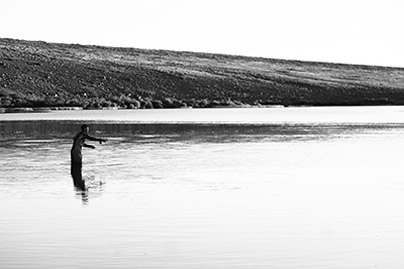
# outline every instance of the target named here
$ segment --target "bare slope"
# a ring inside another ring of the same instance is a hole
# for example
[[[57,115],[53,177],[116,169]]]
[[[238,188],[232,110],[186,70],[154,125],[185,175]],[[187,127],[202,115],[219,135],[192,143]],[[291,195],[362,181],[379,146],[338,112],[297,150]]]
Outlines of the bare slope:
[[[196,107],[205,107],[248,104],[253,105],[281,104],[286,105],[365,105],[404,104],[404,68],[395,68],[281,60],[199,53],[74,45],[4,39],[0,39],[0,107],[33,106],[81,106],[88,108],[115,106],[135,108],[140,107],[150,108],[191,106]]]

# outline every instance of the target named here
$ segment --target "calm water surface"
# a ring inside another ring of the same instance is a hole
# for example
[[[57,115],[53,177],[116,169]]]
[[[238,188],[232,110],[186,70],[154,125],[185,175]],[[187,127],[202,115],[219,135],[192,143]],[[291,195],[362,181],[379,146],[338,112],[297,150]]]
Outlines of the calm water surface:
[[[204,110],[106,111],[75,111],[44,114],[0,114],[0,268],[404,268],[404,234],[404,107],[342,107],[335,108],[237,109]],[[87,192],[75,191],[70,174],[70,149],[73,136],[82,121],[90,122],[92,134],[110,139],[107,144],[97,145],[95,150],[83,149],[84,161],[83,174],[90,184]]]

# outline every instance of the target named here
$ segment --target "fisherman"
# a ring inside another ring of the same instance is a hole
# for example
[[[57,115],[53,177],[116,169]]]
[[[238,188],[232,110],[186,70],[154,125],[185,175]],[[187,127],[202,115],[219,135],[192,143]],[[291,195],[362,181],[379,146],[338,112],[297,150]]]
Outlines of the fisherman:
[[[85,147],[93,149],[95,148],[95,146],[86,144],[84,140],[97,141],[101,144],[108,140],[93,137],[89,135],[89,127],[86,123],[81,126],[81,131],[76,134],[73,139],[74,139],[73,144],[71,150],[71,174],[73,178],[74,186],[81,190],[85,190],[85,183],[82,177],[82,152],[81,154],[82,147]]]

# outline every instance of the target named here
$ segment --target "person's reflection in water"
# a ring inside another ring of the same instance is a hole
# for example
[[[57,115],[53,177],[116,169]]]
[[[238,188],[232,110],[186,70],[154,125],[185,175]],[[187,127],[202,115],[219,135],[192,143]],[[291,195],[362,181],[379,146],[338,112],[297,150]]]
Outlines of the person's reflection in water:
[[[79,196],[80,196],[83,206],[87,206],[89,201],[89,195],[88,191],[81,191],[77,189],[76,195]]]
[[[89,130],[89,126],[84,123],[81,127],[81,131],[76,134],[73,139],[74,139],[71,151],[71,173],[73,180],[74,185],[77,189],[82,191],[86,191],[86,187],[85,182],[82,177],[82,152],[81,154],[82,147],[85,147],[93,149],[95,148],[95,146],[86,144],[85,141],[88,140],[93,141],[97,141],[101,144],[106,141],[105,139],[97,138],[88,135]]]

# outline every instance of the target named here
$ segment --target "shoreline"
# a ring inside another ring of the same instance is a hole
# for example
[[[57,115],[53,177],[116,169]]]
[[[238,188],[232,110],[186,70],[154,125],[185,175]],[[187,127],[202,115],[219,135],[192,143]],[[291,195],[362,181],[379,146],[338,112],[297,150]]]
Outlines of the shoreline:
[[[0,114],[7,113],[49,113],[55,111],[76,111],[80,110],[89,111],[102,111],[125,110],[137,110],[141,111],[146,110],[174,110],[181,109],[179,110],[196,109],[204,110],[207,109],[238,109],[261,108],[305,108],[328,107],[387,107],[404,106],[404,104],[356,104],[352,105],[348,104],[330,105],[286,105],[278,104],[276,105],[243,105],[227,106],[223,106],[195,107],[191,107],[186,106],[182,107],[178,107],[144,108],[135,108],[113,107],[91,108],[86,108],[78,106],[72,107],[61,106],[59,107],[50,106],[36,107],[0,107]]]
[[[59,111],[78,110],[83,110],[83,108],[79,107],[19,107],[1,108],[0,106],[0,113],[48,113],[54,111]]]
[[[112,107],[94,108],[72,107],[57,107],[46,106],[42,107],[10,107],[4,108],[0,107],[0,113],[48,113],[54,111],[65,111],[88,110],[95,110],[99,111],[106,110],[106,111],[111,110],[161,110],[168,109],[166,110],[181,109],[209,109],[207,108],[196,108],[190,107],[168,108],[132,108]],[[237,108],[282,108],[286,106],[280,105],[265,105],[267,106],[262,105],[258,106],[250,105],[243,105],[241,106],[220,106],[208,107],[211,108],[218,108],[216,109],[226,108],[230,109]]]
[[[108,110],[96,109],[92,110],[88,109],[62,110],[43,110],[44,113],[27,111],[22,113],[0,113],[0,121],[22,121],[27,120],[44,121],[48,120],[52,121],[101,122],[132,124],[143,123],[149,124],[182,123],[209,123],[222,124],[233,123],[237,124],[241,123],[245,124],[300,123],[397,123],[404,123],[403,110],[404,112],[404,106],[332,106],[298,107],[291,106],[289,107],[270,107],[232,108],[176,109],[120,109]]]

